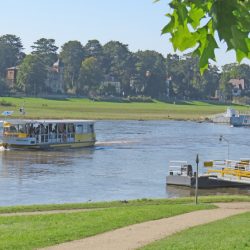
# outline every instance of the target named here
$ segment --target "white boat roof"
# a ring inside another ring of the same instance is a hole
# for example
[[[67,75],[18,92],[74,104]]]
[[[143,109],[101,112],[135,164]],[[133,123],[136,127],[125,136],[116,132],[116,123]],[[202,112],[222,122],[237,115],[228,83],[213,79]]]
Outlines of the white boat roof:
[[[11,119],[3,121],[6,122],[13,124],[18,124],[35,123],[41,123],[46,124],[55,123],[59,124],[57,123],[93,123],[96,121],[92,120],[70,120],[66,119],[58,120],[52,119],[54,120],[40,119],[36,120],[22,119]]]

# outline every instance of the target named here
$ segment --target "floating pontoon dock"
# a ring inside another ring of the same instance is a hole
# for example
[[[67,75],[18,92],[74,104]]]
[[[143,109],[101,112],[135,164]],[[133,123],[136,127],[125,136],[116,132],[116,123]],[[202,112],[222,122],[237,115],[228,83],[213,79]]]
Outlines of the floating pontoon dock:
[[[209,168],[205,174],[198,176],[198,188],[207,188],[230,187],[250,187],[250,160],[241,159],[240,161],[234,161],[230,160],[222,161],[214,161],[204,162],[204,167]],[[168,174],[166,178],[167,185],[174,185],[191,187],[195,187],[196,183],[196,172],[193,172],[192,166],[185,161],[171,161],[169,167]]]

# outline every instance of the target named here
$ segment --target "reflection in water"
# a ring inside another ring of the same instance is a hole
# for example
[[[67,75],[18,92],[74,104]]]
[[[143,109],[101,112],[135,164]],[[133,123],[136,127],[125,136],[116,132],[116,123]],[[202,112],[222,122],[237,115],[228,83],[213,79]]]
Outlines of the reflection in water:
[[[2,164],[1,175],[6,176],[4,177],[16,175],[21,178],[26,177],[24,178],[32,177],[35,175],[43,176],[41,175],[65,174],[65,170],[67,172],[72,171],[72,167],[74,162],[74,159],[79,158],[91,158],[94,151],[94,149],[77,149],[75,150],[69,149],[67,150],[54,151],[18,150],[6,150],[1,153],[1,158]]]
[[[165,179],[169,160],[186,160],[194,165],[197,152],[201,161],[213,159],[224,159],[227,155],[227,144],[219,141],[219,135],[223,134],[230,142],[230,159],[249,158],[249,146],[250,134],[246,133],[247,129],[241,128],[233,128],[223,125],[189,122],[161,121],[101,121],[96,123],[97,144],[95,148],[89,149],[75,149],[56,151],[16,151],[12,150],[0,151],[0,205],[48,203],[83,202],[89,201],[118,200],[144,198],[176,197],[193,195],[193,189],[170,186],[166,187]],[[249,194],[249,189],[228,189],[201,190],[199,194],[217,194],[238,193]]]

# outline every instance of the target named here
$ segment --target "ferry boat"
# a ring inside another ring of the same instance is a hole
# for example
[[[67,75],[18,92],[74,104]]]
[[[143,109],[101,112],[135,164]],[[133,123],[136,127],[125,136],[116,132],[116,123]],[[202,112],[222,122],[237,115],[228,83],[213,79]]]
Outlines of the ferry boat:
[[[230,119],[230,124],[235,127],[248,126],[250,126],[250,114],[246,113],[247,114],[239,114],[236,116],[232,116]]]
[[[13,120],[9,121],[4,121],[3,124],[2,141],[2,145],[6,148],[15,148],[38,149],[46,149],[61,148],[63,147],[68,148],[89,147],[94,146],[96,139],[94,128],[94,121],[82,120]]]
[[[203,167],[207,168],[206,173],[202,173],[197,176],[198,180],[198,184],[199,188],[207,188],[230,187],[250,187],[250,159],[240,159],[239,161],[229,160],[218,160],[208,161],[204,162]],[[168,169],[168,174],[166,177],[166,181],[167,185],[174,185],[185,186],[194,188],[196,185],[196,172],[193,172],[192,166],[186,161],[170,161]]]

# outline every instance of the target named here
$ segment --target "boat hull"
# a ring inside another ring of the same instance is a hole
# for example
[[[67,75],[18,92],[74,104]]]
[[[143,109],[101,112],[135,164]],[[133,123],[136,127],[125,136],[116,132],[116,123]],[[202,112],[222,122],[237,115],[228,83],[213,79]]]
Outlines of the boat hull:
[[[11,144],[4,144],[2,145],[6,148],[15,149],[27,149],[44,150],[54,149],[67,148],[77,148],[92,147],[95,145],[95,141],[87,141],[85,142],[77,142],[69,143],[51,144],[37,144],[29,145]]]

